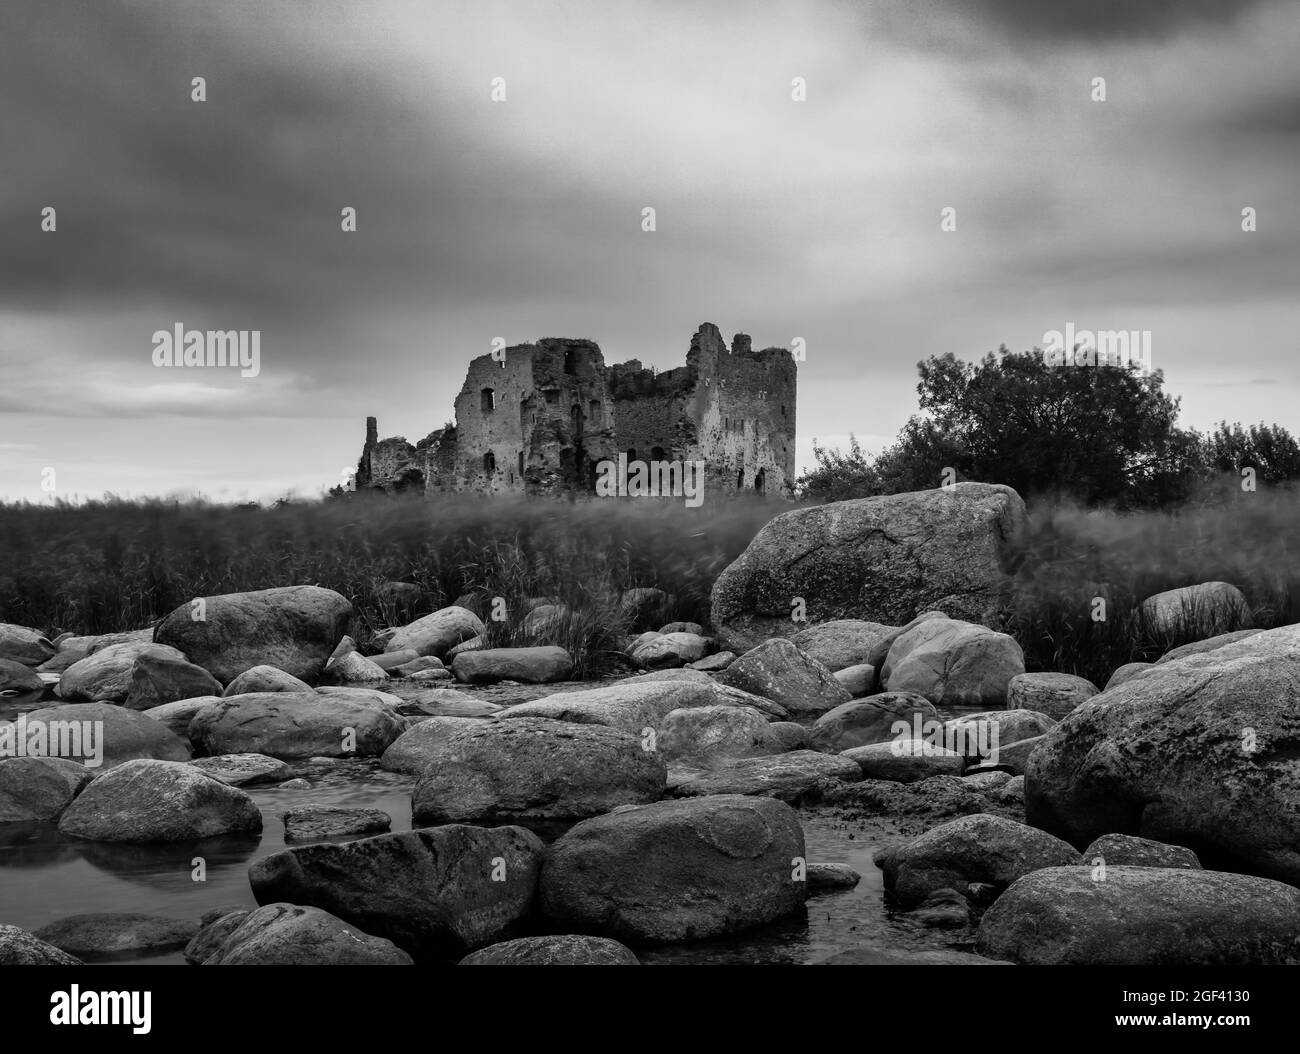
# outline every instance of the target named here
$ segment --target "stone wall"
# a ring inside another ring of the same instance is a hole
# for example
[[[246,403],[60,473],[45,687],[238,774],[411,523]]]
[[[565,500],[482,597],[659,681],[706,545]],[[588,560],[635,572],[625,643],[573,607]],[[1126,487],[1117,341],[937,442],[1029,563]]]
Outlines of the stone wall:
[[[551,338],[507,348],[502,359],[485,354],[472,360],[455,406],[456,424],[434,432],[413,446],[402,437],[378,440],[376,419],[367,418],[367,436],[356,478],[357,487],[392,490],[422,487],[426,492],[593,494],[598,462],[627,454],[630,460],[704,461],[707,494],[752,491],[776,495],[790,494],[794,476],[796,366],[788,350],[776,347],[753,353],[748,335],[738,334],[728,348],[716,326],[706,322],[693,336],[685,365],[659,374],[635,360],[606,367],[599,347],[591,340]]]

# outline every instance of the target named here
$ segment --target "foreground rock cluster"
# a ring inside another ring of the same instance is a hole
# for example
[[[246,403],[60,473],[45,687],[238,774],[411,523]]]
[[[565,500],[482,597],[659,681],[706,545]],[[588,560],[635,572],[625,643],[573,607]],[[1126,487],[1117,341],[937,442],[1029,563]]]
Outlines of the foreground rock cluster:
[[[246,787],[288,785],[302,763],[361,757],[410,781],[411,830],[389,833],[390,817],[376,810],[307,806],[283,814],[287,846],[248,869],[254,907],[232,906],[195,921],[124,915],[74,916],[33,934],[0,925],[0,962],[55,963],[182,947],[193,964],[300,963],[637,964],[637,948],[726,937],[802,914],[809,896],[855,884],[853,871],[807,859],[799,807],[888,819],[897,835],[875,855],[891,906],[976,952],[934,952],[972,963],[1300,963],[1300,626],[1227,632],[1117,671],[1104,689],[1070,673],[1026,672],[1020,645],[999,626],[1024,507],[1009,488],[962,484],[952,490],[800,510],[775,518],[715,586],[712,635],[699,623],[665,622],[626,637],[624,655],[641,673],[595,684],[571,683],[575,662],[560,644],[487,648],[485,625],[469,607],[452,604],[385,632],[367,656],[347,636],[352,606],[341,595],[310,585],[207,598],[176,610],[148,632],[50,640],[25,627],[0,626],[0,675],[25,688],[57,678],[60,703],[25,714],[27,723],[97,722],[96,757],[0,757],[0,821],[54,826],[68,839],[137,844],[257,836],[266,821]],[[1241,616],[1237,593],[1212,582],[1184,597],[1152,597],[1152,621],[1200,610],[1216,629]],[[653,626],[668,599],[649,587],[623,596],[629,627]],[[537,598],[525,615],[537,636],[559,638],[567,613],[556,598]],[[524,702],[490,703],[483,686],[536,686]],[[892,952],[867,949],[836,961],[891,961]],[[420,685],[419,706],[388,690]],[[792,620],[791,596],[807,598],[806,617]]]

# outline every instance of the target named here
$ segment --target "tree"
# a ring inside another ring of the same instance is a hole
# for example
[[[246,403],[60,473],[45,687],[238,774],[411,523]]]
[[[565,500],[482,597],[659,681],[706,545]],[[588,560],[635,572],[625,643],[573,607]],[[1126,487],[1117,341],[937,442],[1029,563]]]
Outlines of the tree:
[[[1300,479],[1300,443],[1284,428],[1277,425],[1267,426],[1262,423],[1244,429],[1240,423],[1228,424],[1222,420],[1213,432],[1206,436],[1204,442],[1204,456],[1209,470],[1237,474],[1244,468],[1254,468],[1257,481],[1269,484],[1277,484]]]
[[[879,477],[855,436],[850,434],[850,451],[827,450],[813,439],[813,454],[818,466],[798,479],[797,486],[802,496],[820,501],[839,501],[881,493]]]

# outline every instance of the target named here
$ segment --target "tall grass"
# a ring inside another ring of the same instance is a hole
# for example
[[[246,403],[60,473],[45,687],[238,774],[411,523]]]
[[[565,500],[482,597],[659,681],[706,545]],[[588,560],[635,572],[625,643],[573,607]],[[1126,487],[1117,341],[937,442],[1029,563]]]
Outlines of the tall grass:
[[[573,652],[581,674],[609,666],[628,627],[619,616],[617,598],[626,587],[657,586],[674,596],[665,618],[708,623],[708,596],[714,580],[768,519],[790,505],[758,499],[715,500],[697,509],[659,500],[562,501],[448,496],[435,500],[365,493],[342,500],[246,509],[191,502],[109,500],[78,505],[0,504],[0,621],[87,634],[142,628],[197,596],[298,584],[319,584],[350,598],[356,612],[352,633],[361,642],[399,619],[378,588],[391,580],[418,583],[437,607],[464,598],[486,615],[489,597],[503,597],[510,619],[486,622],[488,644],[563,643]],[[1155,592],[1211,580],[1227,580],[1242,589],[1250,606],[1249,622],[1265,627],[1300,622],[1300,493],[1282,490],[1246,494],[1219,491],[1177,510],[1121,514],[1044,501],[1031,508],[1029,537],[1017,578],[1010,628],[1025,649],[1027,668],[1077,673],[1101,684],[1124,662],[1150,660],[1199,633],[1156,633],[1141,616],[1139,602]],[[529,632],[518,616],[538,597],[557,598],[566,610],[544,633]],[[1106,600],[1105,620],[1094,620],[1096,597]]]

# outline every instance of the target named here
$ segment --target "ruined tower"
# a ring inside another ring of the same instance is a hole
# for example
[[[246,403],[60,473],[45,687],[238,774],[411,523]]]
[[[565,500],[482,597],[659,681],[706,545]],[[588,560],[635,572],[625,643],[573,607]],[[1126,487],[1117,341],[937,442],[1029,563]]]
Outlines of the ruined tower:
[[[685,365],[660,374],[635,360],[606,367],[599,346],[584,339],[549,338],[473,359],[455,406],[455,422],[412,445],[401,437],[379,440],[375,418],[367,418],[367,436],[356,476],[357,488],[422,489],[429,493],[593,494],[599,465],[625,454],[629,462],[703,462],[707,493],[755,492],[778,495],[791,494],[794,476],[796,366],[788,349],[773,347],[754,353],[749,336],[737,334],[728,348],[716,326],[707,322],[693,335]]]

